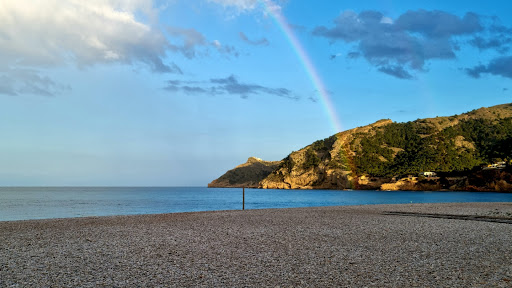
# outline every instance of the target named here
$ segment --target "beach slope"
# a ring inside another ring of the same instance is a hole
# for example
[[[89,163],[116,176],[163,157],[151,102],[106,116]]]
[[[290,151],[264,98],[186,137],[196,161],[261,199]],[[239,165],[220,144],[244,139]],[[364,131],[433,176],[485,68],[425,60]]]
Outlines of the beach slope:
[[[208,212],[23,221],[0,222],[0,287],[239,287],[249,286],[258,287],[284,287],[508,287],[512,287],[512,203],[460,203],[454,204],[369,205],[357,206]]]

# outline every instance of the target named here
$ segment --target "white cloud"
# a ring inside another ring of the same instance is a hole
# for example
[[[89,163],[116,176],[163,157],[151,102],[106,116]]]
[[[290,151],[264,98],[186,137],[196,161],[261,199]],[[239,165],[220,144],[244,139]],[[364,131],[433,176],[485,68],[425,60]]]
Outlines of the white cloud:
[[[215,40],[214,40],[211,42],[213,43],[211,44],[217,48],[221,48],[222,46],[220,42],[221,41]]]
[[[169,50],[182,53],[187,58],[191,59],[197,56],[204,56],[209,54],[209,48],[213,47],[218,52],[225,55],[238,56],[237,50],[232,45],[224,45],[218,40],[208,41],[204,35],[198,31],[192,28],[188,28],[168,27],[167,30],[168,34],[172,37],[171,42],[169,45]]]
[[[223,6],[227,8],[233,8],[241,12],[245,12],[257,9],[263,4],[264,11],[265,13],[269,12],[274,13],[281,11],[281,6],[270,0],[206,0],[209,2],[218,4]]]
[[[167,31],[172,37],[180,39],[182,42],[182,44],[171,44],[170,47],[171,50],[183,53],[187,58],[192,58],[196,56],[196,47],[205,45],[207,41],[203,34],[194,29],[187,29],[175,27],[168,27]]]
[[[229,45],[224,45],[218,40],[213,40],[211,43],[212,46],[216,48],[218,52],[222,54],[231,56],[238,57],[239,55],[238,51],[233,46]]]
[[[136,62],[141,62],[150,66],[153,70],[163,72],[172,72],[177,67],[170,65],[165,65],[162,60],[168,48],[168,43],[161,31],[152,28],[151,24],[143,23],[137,16],[145,18],[146,22],[151,23],[158,17],[151,0],[50,0],[40,1],[18,0],[16,1],[3,1],[0,5],[0,62],[7,66],[42,67],[72,64],[82,67],[102,63],[117,62],[130,64]]]
[[[380,23],[385,24],[393,24],[393,20],[389,17],[387,17],[383,16],[380,21]]]
[[[280,13],[282,9],[281,6],[272,1],[268,0],[263,0],[263,2],[265,5],[266,11],[272,13]]]
[[[226,7],[234,7],[240,10],[245,11],[252,10],[256,8],[257,6],[258,0],[208,0],[208,2],[212,2]]]

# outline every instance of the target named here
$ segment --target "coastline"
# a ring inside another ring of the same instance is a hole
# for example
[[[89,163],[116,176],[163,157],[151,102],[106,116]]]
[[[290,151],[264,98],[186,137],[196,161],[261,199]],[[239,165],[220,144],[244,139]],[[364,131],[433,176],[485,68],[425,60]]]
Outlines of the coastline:
[[[119,286],[297,286],[400,287],[423,286],[478,287],[482,286],[505,287],[512,285],[512,225],[504,223],[385,214],[389,212],[485,216],[491,218],[512,219],[512,202],[488,203],[399,204],[251,210],[239,211],[188,212],[182,213],[16,221],[0,222],[0,287],[29,287],[52,286],[66,287]]]

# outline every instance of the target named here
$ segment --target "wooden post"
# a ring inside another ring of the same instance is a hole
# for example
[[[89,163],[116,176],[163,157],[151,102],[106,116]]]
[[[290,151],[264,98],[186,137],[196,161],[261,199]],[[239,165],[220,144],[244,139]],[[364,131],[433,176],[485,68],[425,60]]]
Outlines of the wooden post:
[[[245,187],[243,187],[243,210],[245,210]]]

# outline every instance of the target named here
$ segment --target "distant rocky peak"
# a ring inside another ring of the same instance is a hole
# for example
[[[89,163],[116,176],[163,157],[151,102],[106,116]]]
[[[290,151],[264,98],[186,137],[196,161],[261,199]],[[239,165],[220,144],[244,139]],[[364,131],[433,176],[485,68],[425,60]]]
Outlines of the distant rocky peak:
[[[251,156],[251,157],[248,158],[247,163],[261,162],[265,161],[260,158]]]

